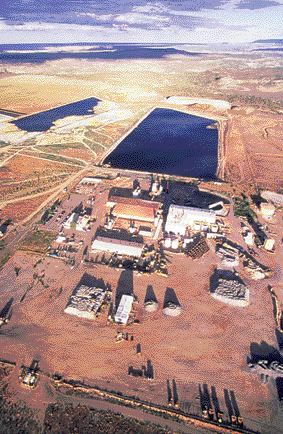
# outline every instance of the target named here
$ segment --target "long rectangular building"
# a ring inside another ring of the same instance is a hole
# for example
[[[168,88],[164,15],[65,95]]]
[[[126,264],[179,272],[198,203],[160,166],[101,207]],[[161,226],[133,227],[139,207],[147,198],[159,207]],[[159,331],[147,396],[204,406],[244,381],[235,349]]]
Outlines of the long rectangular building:
[[[159,202],[141,199],[142,198],[129,198],[118,196],[111,196],[108,201],[108,206],[111,207],[111,212],[115,217],[123,219],[145,222],[154,223],[157,213],[160,209],[161,205]]]
[[[133,301],[134,300],[133,296],[123,294],[114,318],[116,323],[123,324],[127,324],[130,312],[131,312]]]
[[[92,251],[101,251],[115,253],[122,255],[137,257],[140,258],[144,245],[142,237],[133,237],[126,233],[122,233],[118,231],[108,231],[98,230],[95,236],[95,238],[92,244]]]

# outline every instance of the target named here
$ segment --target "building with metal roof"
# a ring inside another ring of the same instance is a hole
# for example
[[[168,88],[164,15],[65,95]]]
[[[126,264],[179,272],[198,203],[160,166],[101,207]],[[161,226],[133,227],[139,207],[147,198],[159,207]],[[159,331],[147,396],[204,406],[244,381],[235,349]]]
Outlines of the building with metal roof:
[[[133,296],[129,295],[123,294],[120,301],[119,305],[114,318],[116,323],[123,324],[127,324],[132,307],[133,301],[134,300]]]
[[[130,256],[135,257],[140,257],[144,246],[143,239],[141,236],[133,237],[131,235],[121,231],[111,231],[97,230],[94,240],[92,244],[92,251],[101,251],[115,253],[122,255]]]
[[[108,206],[111,207],[111,211],[112,215],[118,218],[130,220],[146,222],[150,223],[154,223],[157,213],[161,207],[161,203],[160,202],[145,200],[138,198],[129,198],[118,196],[112,196],[108,201]]]

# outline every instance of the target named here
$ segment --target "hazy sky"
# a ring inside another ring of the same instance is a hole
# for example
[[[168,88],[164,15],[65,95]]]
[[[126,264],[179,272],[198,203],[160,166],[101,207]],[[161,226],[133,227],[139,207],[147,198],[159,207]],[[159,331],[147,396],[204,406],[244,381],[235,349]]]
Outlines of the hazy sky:
[[[167,42],[171,43],[182,42],[246,42],[261,38],[283,38],[283,0],[162,0],[158,1],[134,0],[0,0],[0,43],[41,42],[96,42],[100,41],[119,42]]]

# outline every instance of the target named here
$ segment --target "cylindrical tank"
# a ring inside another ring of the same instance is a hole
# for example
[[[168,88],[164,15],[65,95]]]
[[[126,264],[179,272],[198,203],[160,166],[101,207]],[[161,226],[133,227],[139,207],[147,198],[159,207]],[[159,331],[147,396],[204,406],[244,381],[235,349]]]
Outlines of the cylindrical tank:
[[[138,197],[141,193],[141,189],[138,187],[134,190],[133,191],[133,195],[134,197]]]
[[[166,238],[164,241],[164,245],[166,248],[170,248],[171,246],[171,239],[170,238]]]
[[[172,245],[172,249],[178,249],[179,245],[179,241],[176,237],[176,239],[173,239],[172,242],[171,247]]]
[[[163,310],[163,313],[168,316],[176,316],[180,315],[181,311],[181,306],[173,303],[168,303]]]
[[[158,191],[158,183],[156,182],[155,181],[152,185],[152,192],[155,193]]]
[[[146,312],[152,312],[156,311],[158,307],[158,303],[156,301],[150,300],[144,303],[144,308]]]
[[[184,243],[188,244],[193,241],[193,238],[184,238]]]

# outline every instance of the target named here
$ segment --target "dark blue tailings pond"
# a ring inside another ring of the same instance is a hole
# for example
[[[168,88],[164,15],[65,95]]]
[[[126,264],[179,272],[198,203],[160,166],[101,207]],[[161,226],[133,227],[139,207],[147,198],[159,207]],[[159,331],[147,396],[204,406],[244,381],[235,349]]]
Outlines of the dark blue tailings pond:
[[[86,115],[93,114],[93,108],[97,105],[100,100],[96,98],[92,97],[83,100],[65,105],[52,109],[32,115],[27,116],[16,120],[11,123],[15,124],[19,128],[26,131],[31,132],[40,132],[47,131],[53,124],[56,120],[61,119],[68,116],[81,116]]]
[[[216,178],[218,158],[218,132],[217,128],[206,128],[210,125],[214,125],[215,121],[209,119],[186,114],[175,110],[158,108],[151,112],[147,118],[114,149],[112,153],[106,158],[104,162],[116,168],[136,170],[157,173],[211,179]]]

